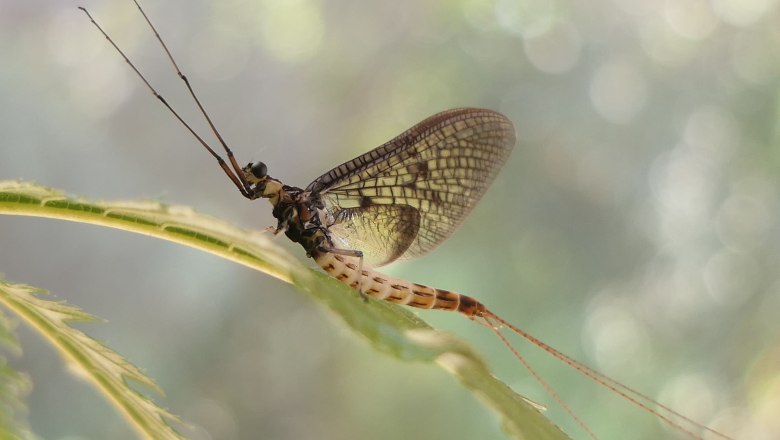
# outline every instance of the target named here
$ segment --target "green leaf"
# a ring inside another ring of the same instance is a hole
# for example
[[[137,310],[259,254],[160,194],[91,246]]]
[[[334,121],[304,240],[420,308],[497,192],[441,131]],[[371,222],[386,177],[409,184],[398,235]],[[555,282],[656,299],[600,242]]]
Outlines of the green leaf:
[[[38,296],[47,292],[30,286],[10,284],[0,279],[0,302],[24,320],[55,347],[69,363],[70,370],[90,380],[98,389],[131,423],[143,437],[158,439],[182,439],[165,421],[174,421],[178,419],[128,386],[127,379],[133,380],[157,391],[161,392],[154,382],[133,365],[115,352],[69,325],[70,322],[82,322],[97,321],[94,317],[74,307],[61,302],[47,300]]]
[[[0,354],[0,438],[31,438],[32,436],[26,423],[18,418],[27,410],[22,398],[30,391],[31,383],[27,376],[14,370],[9,366],[5,357]],[[16,355],[20,354],[21,350],[13,333],[14,323],[5,316],[0,309],[0,347]]]
[[[366,304],[347,286],[319,272],[314,271],[273,243],[266,234],[239,229],[224,222],[195,212],[190,208],[164,205],[156,202],[96,202],[68,196],[59,191],[29,183],[12,181],[0,181],[0,213],[61,219],[105,226],[148,235],[179,243],[208,252],[261,271],[294,285],[327,308],[357,334],[362,335],[377,349],[405,360],[437,363],[457,378],[500,417],[505,431],[514,438],[551,439],[567,439],[562,431],[541,415],[538,409],[491,374],[487,366],[469,345],[451,335],[434,330],[410,311],[387,302],[371,300]]]

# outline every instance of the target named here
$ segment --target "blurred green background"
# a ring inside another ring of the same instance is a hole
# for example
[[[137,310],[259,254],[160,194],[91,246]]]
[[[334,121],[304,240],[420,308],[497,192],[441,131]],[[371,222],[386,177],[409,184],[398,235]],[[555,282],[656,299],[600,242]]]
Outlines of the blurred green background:
[[[481,106],[501,111],[516,123],[519,144],[493,187],[455,236],[425,259],[387,268],[394,275],[476,296],[501,315],[558,348],[738,439],[780,438],[780,230],[777,219],[780,182],[780,7],[775,0],[606,1],[481,0],[372,2],[359,0],[149,1],[143,3],[241,162],[263,160],[273,176],[302,187],[330,168],[385,141],[430,114],[456,106]],[[187,433],[197,439],[504,438],[495,416],[439,368],[404,363],[374,352],[292,288],[268,276],[180,246],[118,231],[41,219],[0,217],[0,271],[10,280],[43,287],[109,322],[79,326],[144,368],[168,393],[155,399],[192,424]],[[152,35],[130,1],[0,0],[0,178],[30,180],[96,199],[152,199],[191,206],[250,229],[275,225],[267,202],[246,203],[214,163],[155,100],[75,6],[86,5],[169,101],[204,134],[204,125]],[[23,355],[11,361],[33,377],[29,419],[35,432],[46,439],[132,438],[132,433],[95,392],[70,375],[50,347],[22,326]],[[601,438],[657,439],[674,437],[649,416],[525,345],[523,352]],[[495,371],[518,391],[550,407],[549,415],[577,439],[584,436],[489,332],[458,315],[420,311],[421,317],[476,344]],[[302,251],[280,237],[278,241],[304,260]]]

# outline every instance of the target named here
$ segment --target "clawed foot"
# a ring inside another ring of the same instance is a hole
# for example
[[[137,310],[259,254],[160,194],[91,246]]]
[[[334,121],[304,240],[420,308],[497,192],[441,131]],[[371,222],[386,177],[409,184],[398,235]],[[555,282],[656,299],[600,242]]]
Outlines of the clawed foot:
[[[270,233],[274,235],[274,236],[278,235],[281,230],[280,228],[270,226],[262,230],[265,233]]]

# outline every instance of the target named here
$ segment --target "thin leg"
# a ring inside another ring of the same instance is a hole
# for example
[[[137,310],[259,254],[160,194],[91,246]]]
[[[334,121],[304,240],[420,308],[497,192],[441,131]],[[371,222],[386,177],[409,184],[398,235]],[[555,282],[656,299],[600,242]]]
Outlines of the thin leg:
[[[355,257],[359,259],[357,274],[358,274],[358,280],[357,289],[359,294],[364,301],[368,302],[368,296],[362,290],[362,280],[363,276],[362,272],[363,258],[363,252],[358,250],[345,249],[341,249],[329,247],[320,246],[320,250],[330,253],[340,255]]]
[[[263,229],[264,234],[265,233],[270,233],[275,237],[282,231],[281,229],[273,226],[270,226]]]

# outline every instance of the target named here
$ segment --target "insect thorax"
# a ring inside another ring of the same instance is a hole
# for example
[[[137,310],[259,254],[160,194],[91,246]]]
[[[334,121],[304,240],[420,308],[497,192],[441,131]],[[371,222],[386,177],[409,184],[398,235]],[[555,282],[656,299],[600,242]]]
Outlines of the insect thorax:
[[[284,185],[278,188],[278,193],[273,195],[265,195],[273,205],[272,215],[278,220],[277,231],[284,231],[286,236],[303,247],[308,256],[312,256],[318,252],[318,248],[328,243],[327,230],[322,223],[323,213],[322,204],[318,195],[302,190],[301,188]]]

